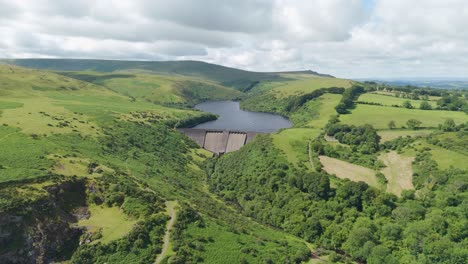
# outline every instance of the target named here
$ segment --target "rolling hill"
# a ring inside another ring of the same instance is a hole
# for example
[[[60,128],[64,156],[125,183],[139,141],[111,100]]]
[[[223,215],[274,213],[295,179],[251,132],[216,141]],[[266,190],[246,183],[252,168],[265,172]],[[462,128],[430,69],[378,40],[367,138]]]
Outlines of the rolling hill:
[[[12,59],[10,60],[3,60],[4,63],[14,64],[18,66],[47,70],[62,71],[85,71],[108,72],[137,72],[186,76],[197,77],[214,81],[225,86],[233,87],[239,90],[246,89],[260,81],[269,80],[284,80],[289,79],[282,74],[302,74],[316,76],[333,77],[329,75],[324,75],[311,71],[301,71],[280,73],[270,72],[256,72],[246,71],[199,61],[129,61],[107,60],[66,59]]]

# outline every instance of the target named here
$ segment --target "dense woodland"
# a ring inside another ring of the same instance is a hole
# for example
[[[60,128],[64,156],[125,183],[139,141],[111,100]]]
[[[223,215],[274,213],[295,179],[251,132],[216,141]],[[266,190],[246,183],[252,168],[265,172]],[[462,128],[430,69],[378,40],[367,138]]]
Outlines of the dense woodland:
[[[466,171],[455,169],[439,170],[429,154],[424,152],[419,153],[414,163],[417,169],[415,181],[418,191],[406,191],[400,198],[373,188],[362,182],[341,181],[336,187],[331,187],[329,177],[319,172],[310,173],[289,167],[278,151],[272,147],[271,140],[267,137],[262,137],[238,152],[222,156],[211,170],[209,178],[211,189],[229,202],[238,204],[244,213],[264,223],[278,227],[301,237],[326,249],[343,250],[355,260],[371,263],[464,263],[468,254],[466,242],[467,208],[466,191],[467,193]],[[341,255],[332,255],[336,262],[340,259]],[[424,184],[430,182],[430,187]]]

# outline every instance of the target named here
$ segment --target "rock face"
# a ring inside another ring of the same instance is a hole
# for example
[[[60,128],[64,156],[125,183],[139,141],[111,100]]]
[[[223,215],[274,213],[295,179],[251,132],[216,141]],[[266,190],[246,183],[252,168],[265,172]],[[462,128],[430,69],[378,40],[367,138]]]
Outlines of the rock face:
[[[71,255],[78,245],[80,237],[83,231],[79,228],[73,227],[72,223],[76,222],[76,218],[72,213],[74,209],[85,205],[85,185],[84,181],[72,180],[56,185],[46,187],[47,195],[40,199],[26,204],[20,204],[6,211],[0,212],[0,263],[47,263],[64,260]]]

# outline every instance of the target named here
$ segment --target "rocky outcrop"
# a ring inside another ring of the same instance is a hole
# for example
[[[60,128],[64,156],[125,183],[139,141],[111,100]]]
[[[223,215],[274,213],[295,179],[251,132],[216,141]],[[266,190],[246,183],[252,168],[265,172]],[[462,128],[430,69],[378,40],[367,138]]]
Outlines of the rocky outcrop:
[[[69,258],[79,244],[79,239],[83,231],[79,228],[72,226],[77,218],[73,213],[76,208],[81,208],[86,205],[85,200],[85,182],[81,180],[71,180],[44,188],[47,194],[39,199],[27,201],[5,211],[0,211],[0,263],[49,263],[57,261],[65,260]],[[83,209],[78,210],[83,214]]]

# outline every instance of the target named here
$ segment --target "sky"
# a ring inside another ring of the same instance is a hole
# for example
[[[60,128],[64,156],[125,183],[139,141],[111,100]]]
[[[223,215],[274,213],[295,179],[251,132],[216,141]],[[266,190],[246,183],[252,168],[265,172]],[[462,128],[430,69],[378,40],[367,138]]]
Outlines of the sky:
[[[80,58],[134,60],[199,60],[254,71],[312,70],[346,78],[450,77],[468,77],[468,0],[462,0],[229,0],[112,0],[0,0],[0,58]]]

